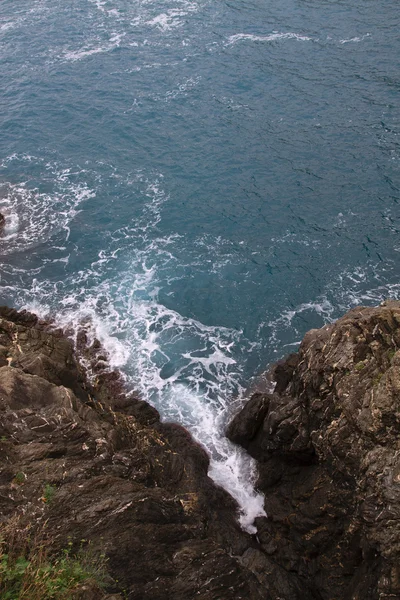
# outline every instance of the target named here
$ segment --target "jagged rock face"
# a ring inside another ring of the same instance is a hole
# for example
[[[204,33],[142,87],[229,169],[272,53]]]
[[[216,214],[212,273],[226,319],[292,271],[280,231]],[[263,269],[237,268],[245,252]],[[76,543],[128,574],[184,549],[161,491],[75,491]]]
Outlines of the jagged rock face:
[[[236,521],[237,504],[207,477],[208,457],[181,426],[160,423],[157,411],[124,391],[119,373],[107,371],[105,355],[97,342],[89,347],[83,331],[78,337],[77,346],[97,378],[90,382],[63,333],[51,329],[31,314],[0,308],[0,521],[19,513],[34,524],[46,521],[55,552],[72,539],[75,546],[89,539],[93,549],[106,550],[112,576],[120,581],[109,592],[125,590],[129,600],[192,600],[258,599],[269,600],[385,600],[400,598],[400,302],[389,302],[376,309],[355,309],[334,324],[307,333],[298,353],[275,365],[267,378],[275,380],[275,392],[254,394],[229,427],[229,438],[243,445],[259,461],[259,487],[264,491],[268,518],[257,519],[258,537],[254,539],[240,530]],[[49,483],[55,493],[49,502],[45,488]]]
[[[259,488],[265,493],[265,506],[269,517],[257,520],[262,551],[297,578],[301,591],[284,598],[339,600],[400,599],[400,302],[388,301],[379,308],[356,308],[334,324],[310,332],[305,336],[298,353],[274,366],[269,376],[277,383],[272,394],[255,393],[229,426],[228,437],[246,448],[259,461]]]
[[[51,332],[32,315],[2,308],[0,314],[0,509],[1,520],[20,513],[33,524],[45,521],[55,550],[65,547],[70,538],[76,547],[84,540],[90,540],[92,549],[105,550],[113,577],[119,581],[111,591],[125,590],[129,600],[183,599],[197,598],[207,600],[263,598],[276,597],[261,587],[254,571],[263,570],[266,563],[261,552],[256,566],[252,567],[258,552],[251,537],[240,530],[236,520],[236,506],[233,500],[207,477],[208,457],[182,427],[160,423],[154,410],[138,400],[123,397],[116,375],[103,373],[94,385],[90,385],[75,359],[71,345],[60,332]],[[45,492],[46,485],[51,485],[54,492],[50,501]]]

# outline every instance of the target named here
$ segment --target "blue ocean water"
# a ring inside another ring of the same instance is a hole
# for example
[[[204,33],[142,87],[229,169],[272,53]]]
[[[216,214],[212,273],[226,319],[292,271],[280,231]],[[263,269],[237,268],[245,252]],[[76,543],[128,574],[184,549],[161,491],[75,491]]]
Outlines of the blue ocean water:
[[[249,528],[255,515],[262,514],[262,499],[253,488],[254,467],[250,459],[222,437],[228,413],[240,400],[249,384],[269,363],[295,349],[305,331],[333,319],[357,303],[376,304],[387,296],[400,297],[400,144],[400,56],[398,3],[393,0],[279,0],[128,0],[0,0],[0,208],[8,220],[1,242],[1,302],[55,316],[59,323],[76,329],[83,323],[108,349],[112,365],[122,369],[128,384],[157,407],[164,418],[181,421],[204,444],[212,457],[210,475],[236,497],[242,508],[241,523]]]

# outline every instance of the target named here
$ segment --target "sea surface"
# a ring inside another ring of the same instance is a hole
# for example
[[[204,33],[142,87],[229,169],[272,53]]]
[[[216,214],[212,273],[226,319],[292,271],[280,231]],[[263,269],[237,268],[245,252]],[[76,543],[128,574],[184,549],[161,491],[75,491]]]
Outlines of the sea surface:
[[[0,240],[1,274],[0,302],[54,316],[59,324],[76,330],[83,323],[107,348],[112,366],[122,369],[128,386],[157,407],[163,418],[183,423],[206,448],[211,456],[210,477],[230,491],[240,504],[242,525],[251,531],[254,517],[263,513],[263,499],[253,487],[255,475],[252,460],[222,437],[227,418],[240,403],[251,383],[271,362],[295,350],[305,331],[333,320],[358,303],[373,305],[388,297],[400,297],[400,12],[397,0],[125,0],[0,0],[0,208],[8,222]]]

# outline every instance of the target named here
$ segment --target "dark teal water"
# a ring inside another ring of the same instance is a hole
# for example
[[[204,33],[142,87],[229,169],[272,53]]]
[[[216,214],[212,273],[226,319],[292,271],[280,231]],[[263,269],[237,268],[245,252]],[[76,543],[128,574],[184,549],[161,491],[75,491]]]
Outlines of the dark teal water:
[[[244,509],[243,524],[262,511],[262,499],[251,489],[251,462],[221,437],[227,409],[241,395],[251,379],[273,360],[293,350],[307,328],[320,326],[358,303],[373,304],[400,293],[399,239],[400,161],[400,55],[398,2],[363,0],[214,1],[210,0],[1,0],[0,5],[0,208],[7,216],[7,231],[0,244],[2,258],[1,301],[55,315],[60,324],[78,326],[83,320],[110,352],[112,364],[123,369],[129,384],[159,408],[165,418],[180,420],[206,446],[213,458],[210,474],[236,496]]]

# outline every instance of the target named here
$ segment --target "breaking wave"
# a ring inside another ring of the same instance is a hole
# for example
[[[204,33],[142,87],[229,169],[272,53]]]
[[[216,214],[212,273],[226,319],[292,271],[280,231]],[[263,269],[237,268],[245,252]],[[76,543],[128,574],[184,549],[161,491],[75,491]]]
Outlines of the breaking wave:
[[[39,272],[29,288],[12,285],[8,288],[18,303],[42,316],[55,315],[58,325],[76,333],[85,325],[90,337],[99,339],[108,353],[110,366],[121,370],[130,389],[138,391],[140,395],[159,410],[163,419],[182,423],[209,453],[211,461],[209,475],[238,501],[240,509],[240,522],[245,529],[254,533],[253,519],[264,514],[263,497],[254,490],[256,474],[254,461],[243,451],[229,442],[224,435],[228,415],[232,415],[232,401],[243,398],[243,366],[238,358],[249,345],[242,332],[223,327],[209,326],[165,306],[159,299],[160,290],[168,288],[168,280],[177,276],[175,250],[181,236],[160,237],[157,227],[161,220],[163,207],[169,200],[162,188],[162,176],[148,178],[138,172],[133,178],[141,187],[144,203],[141,213],[128,225],[114,231],[108,248],[99,250],[96,260],[89,265],[58,280],[47,281],[45,272]],[[72,185],[68,178],[72,170],[57,171],[53,167],[52,172],[55,177],[53,191],[46,194],[25,184],[7,185],[7,193],[3,200],[7,221],[13,222],[11,215],[18,214],[18,224],[2,242],[11,252],[44,242],[58,231],[62,233],[62,245],[56,248],[64,258],[70,253],[69,232],[81,203],[96,194],[85,185]]]

